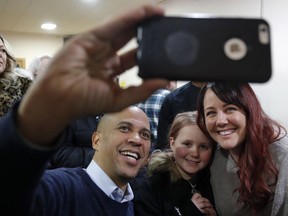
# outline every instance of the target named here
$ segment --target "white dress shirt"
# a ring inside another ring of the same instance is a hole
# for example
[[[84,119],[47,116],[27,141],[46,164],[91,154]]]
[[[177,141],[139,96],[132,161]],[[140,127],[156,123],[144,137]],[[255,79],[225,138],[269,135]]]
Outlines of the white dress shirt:
[[[127,188],[125,192],[119,188],[103,170],[93,159],[88,166],[87,169],[84,169],[97,186],[108,196],[112,199],[122,203],[124,202],[131,201],[134,197],[134,195],[131,187],[129,183],[128,182]]]

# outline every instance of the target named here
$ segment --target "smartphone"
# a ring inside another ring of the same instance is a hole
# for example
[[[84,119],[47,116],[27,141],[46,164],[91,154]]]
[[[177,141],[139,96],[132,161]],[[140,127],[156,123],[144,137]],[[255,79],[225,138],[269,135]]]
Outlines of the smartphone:
[[[269,25],[265,20],[261,19],[239,18],[209,18],[173,17],[157,17],[146,20],[137,27],[137,40],[138,44],[137,55],[137,62],[139,70],[138,74],[142,79],[157,78],[165,78],[170,80],[213,81],[244,82],[249,82],[262,83],[268,81],[272,75],[270,30]]]

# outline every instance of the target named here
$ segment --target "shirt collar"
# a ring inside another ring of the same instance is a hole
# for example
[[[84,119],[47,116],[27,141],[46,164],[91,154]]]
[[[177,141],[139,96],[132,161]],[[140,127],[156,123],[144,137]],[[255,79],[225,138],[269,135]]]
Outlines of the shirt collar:
[[[88,166],[86,170],[87,173],[96,185],[108,196],[113,199],[114,199],[112,194],[115,189],[119,189],[121,190],[111,179],[97,163],[93,160],[92,160]],[[124,196],[121,202],[123,203],[124,202],[131,201],[134,197],[134,195],[131,187],[129,183],[128,182],[127,188],[125,192]]]

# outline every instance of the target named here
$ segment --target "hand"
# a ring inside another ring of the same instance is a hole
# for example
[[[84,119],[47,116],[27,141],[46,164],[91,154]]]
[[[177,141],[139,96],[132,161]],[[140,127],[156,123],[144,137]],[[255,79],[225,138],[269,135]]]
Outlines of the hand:
[[[136,103],[149,97],[154,91],[167,85],[168,81],[159,79],[147,80],[137,87],[130,87],[126,89],[121,89],[113,80],[114,77],[122,73],[136,64],[135,57],[135,50],[130,51],[119,56],[115,53],[134,36],[137,24],[144,19],[156,15],[163,15],[163,10],[157,7],[146,5],[117,17],[107,22],[99,27],[70,39],[64,47],[53,59],[50,63],[47,69],[36,81],[27,92],[22,101],[18,110],[17,123],[20,133],[27,139],[32,142],[44,145],[50,144],[70,121],[76,118],[88,115],[95,115],[100,113],[118,111],[123,108]]]
[[[208,216],[216,216],[216,211],[215,211],[213,206],[207,198],[202,197],[200,193],[196,193],[192,196],[191,200],[198,209],[204,214]]]

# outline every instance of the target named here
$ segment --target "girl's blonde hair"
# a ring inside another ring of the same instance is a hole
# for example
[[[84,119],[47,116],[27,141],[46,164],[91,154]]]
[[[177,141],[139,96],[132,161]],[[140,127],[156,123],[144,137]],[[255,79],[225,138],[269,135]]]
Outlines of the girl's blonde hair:
[[[148,176],[150,176],[156,173],[169,171],[170,175],[170,179],[172,183],[182,178],[180,173],[175,164],[174,154],[172,150],[170,149],[166,149],[162,151],[158,149],[154,151],[153,150],[152,154],[149,159],[147,172]],[[169,138],[172,137],[176,139],[178,135],[180,130],[184,127],[190,125],[197,125],[197,112],[195,111],[188,111],[190,112],[186,112],[178,113],[174,119],[174,120],[171,125],[168,135]],[[214,143],[211,139],[210,142]],[[213,148],[213,153],[214,151],[214,146]]]

